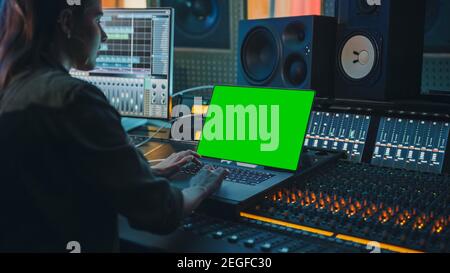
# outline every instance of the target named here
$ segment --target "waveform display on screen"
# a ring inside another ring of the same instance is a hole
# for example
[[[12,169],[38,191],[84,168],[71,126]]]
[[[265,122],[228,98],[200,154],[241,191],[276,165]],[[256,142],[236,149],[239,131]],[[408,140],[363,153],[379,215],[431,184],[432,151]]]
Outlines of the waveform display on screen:
[[[167,76],[169,73],[171,22],[170,12],[162,10],[157,10],[150,12],[128,11],[119,12],[106,10],[101,22],[104,30],[108,36],[107,42],[102,44],[97,61],[97,71],[103,71],[125,73],[144,73],[152,75]]]
[[[172,92],[172,85],[173,43],[172,39],[173,31],[173,15],[171,9],[115,9],[105,10],[101,22],[103,28],[109,39],[101,45],[95,70],[88,72],[72,70],[71,75],[86,81],[98,87],[105,95],[113,106],[124,116],[128,116],[144,118],[161,118],[165,119],[169,117],[169,99]]]

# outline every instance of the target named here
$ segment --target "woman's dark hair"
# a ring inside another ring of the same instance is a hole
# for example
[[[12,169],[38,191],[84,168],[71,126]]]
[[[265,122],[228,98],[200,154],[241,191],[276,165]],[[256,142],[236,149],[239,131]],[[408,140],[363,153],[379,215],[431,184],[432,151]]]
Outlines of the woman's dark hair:
[[[75,1],[59,0],[0,0],[0,98],[1,96],[1,90],[7,86],[12,77],[14,76],[26,67],[34,66],[39,63],[40,54],[49,50],[50,44],[54,41],[59,17],[62,10],[67,9],[72,9],[75,16],[82,14],[86,5],[89,0],[81,0],[81,5],[76,5]]]

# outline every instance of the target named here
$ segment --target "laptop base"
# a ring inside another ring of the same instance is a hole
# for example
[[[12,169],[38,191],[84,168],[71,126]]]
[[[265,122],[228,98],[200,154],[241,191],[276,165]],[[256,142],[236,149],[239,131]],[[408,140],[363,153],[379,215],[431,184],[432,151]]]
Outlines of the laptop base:
[[[301,181],[302,178],[317,169],[324,168],[331,164],[335,164],[338,160],[346,158],[344,152],[320,150],[307,150],[305,149],[300,161],[301,166],[300,170],[295,175],[288,179],[267,189],[244,200],[235,200],[222,198],[215,196],[203,202],[198,211],[209,215],[216,215],[219,211],[222,218],[231,220],[233,219],[237,219],[240,211],[249,206],[250,206],[259,201],[272,189],[293,181]]]

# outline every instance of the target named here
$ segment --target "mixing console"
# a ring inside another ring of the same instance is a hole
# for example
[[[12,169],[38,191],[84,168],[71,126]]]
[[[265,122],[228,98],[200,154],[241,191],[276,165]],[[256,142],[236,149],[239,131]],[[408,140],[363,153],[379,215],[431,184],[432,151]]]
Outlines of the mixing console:
[[[425,117],[424,113],[399,113],[396,118],[394,112],[359,111],[351,113],[337,112],[318,111],[313,113],[304,145],[312,151],[317,150],[319,154],[325,150],[347,151],[349,160],[342,160],[303,174],[244,203],[223,205],[206,203],[201,215],[197,214],[187,220],[178,232],[178,236],[169,244],[166,237],[158,240],[167,242],[160,247],[177,246],[180,241],[184,242],[183,251],[190,252],[193,241],[197,252],[270,252],[274,253],[307,252],[372,252],[377,249],[383,252],[450,252],[450,186],[448,150],[450,146],[448,139],[450,132],[449,118]],[[187,149],[174,147],[171,151]],[[155,158],[165,158],[155,154]],[[133,235],[129,238],[139,238]]]
[[[262,221],[243,218],[236,221],[225,220],[198,213],[186,219],[178,230],[169,236],[159,236],[134,230],[130,227],[125,219],[119,217],[119,223],[122,239],[145,247],[142,242],[149,242],[152,248],[159,248],[169,252],[186,253],[203,253],[207,252],[218,253],[337,253],[367,253],[373,250],[364,245],[329,236],[268,223]]]
[[[447,176],[384,168],[365,164],[357,164],[342,161],[334,168],[317,173],[302,181],[276,190],[265,197],[263,201],[240,215],[246,218],[255,219],[270,223],[277,222],[282,225],[289,226],[295,225],[299,229],[311,229],[317,233],[330,232],[337,238],[352,242],[367,243],[371,241],[380,242],[381,248],[399,252],[407,252],[420,251],[435,252],[450,251],[450,182],[450,178]]]
[[[305,141],[305,146],[312,148],[320,148],[330,150],[348,151],[350,161],[361,162],[370,123],[370,116],[349,114],[320,112],[313,112],[310,120],[308,132]]]
[[[449,123],[425,121],[411,120],[396,118],[381,118],[377,139],[372,161],[374,165],[436,173],[441,173],[445,157],[445,152],[450,128]]]

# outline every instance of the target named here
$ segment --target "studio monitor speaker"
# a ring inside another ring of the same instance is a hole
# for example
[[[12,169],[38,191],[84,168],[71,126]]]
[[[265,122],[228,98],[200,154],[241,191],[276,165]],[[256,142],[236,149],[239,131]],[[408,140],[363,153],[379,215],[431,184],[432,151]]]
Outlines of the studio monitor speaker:
[[[333,77],[336,36],[336,18],[321,16],[300,16],[298,17],[276,18],[240,21],[239,38],[238,84],[242,85],[263,86],[299,89],[314,89],[319,97],[331,97],[333,92]]]
[[[375,100],[389,100],[413,98],[420,94],[422,62],[423,58],[423,48],[425,4],[424,0],[410,1],[388,0],[337,0],[338,33],[337,62],[335,77],[335,93],[337,98]]]
[[[153,0],[157,6],[164,7],[173,7],[175,10],[175,33],[174,38],[175,48],[174,71],[174,88],[175,92],[196,86],[222,84],[236,84],[237,78],[237,50],[238,24],[240,20],[246,18],[246,0],[233,1],[225,0]]]
[[[230,8],[227,0],[161,0],[161,5],[173,7],[175,10],[175,46],[189,48],[205,48],[226,49],[230,49]]]

